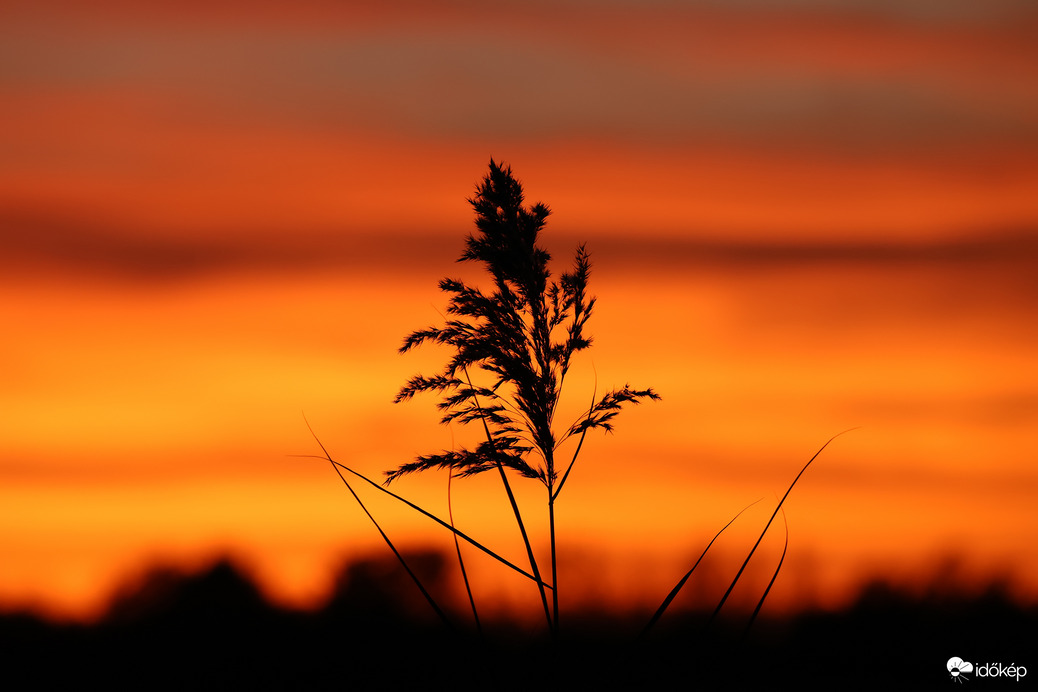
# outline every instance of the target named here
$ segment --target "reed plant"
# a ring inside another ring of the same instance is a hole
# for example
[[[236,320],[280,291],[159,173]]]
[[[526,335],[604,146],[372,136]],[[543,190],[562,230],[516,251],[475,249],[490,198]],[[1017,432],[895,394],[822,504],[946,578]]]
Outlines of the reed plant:
[[[591,270],[590,254],[584,245],[577,247],[571,268],[554,279],[549,267],[551,256],[538,241],[551,211],[543,203],[526,206],[522,186],[507,166],[490,161],[489,170],[469,201],[475,213],[475,232],[469,235],[459,261],[481,264],[491,283],[487,291],[450,277],[440,281],[438,288],[449,296],[443,323],[409,333],[399,350],[403,354],[429,342],[450,348],[450,356],[440,373],[411,377],[394,399],[401,403],[423,393],[437,396],[442,423],[477,427],[480,441],[475,445],[423,455],[386,472],[383,485],[333,458],[317,439],[326,458],[437,613],[447,622],[448,618],[367,509],[349,480],[358,479],[435,521],[453,534],[461,569],[477,628],[480,622],[458,541],[468,543],[534,582],[552,637],[559,633],[558,555],[556,529],[556,504],[577,461],[589,430],[612,432],[617,415],[627,406],[661,398],[652,388],[637,389],[629,385],[592,395],[590,403],[575,421],[560,428],[555,418],[574,356],[593,345],[586,328],[597,301],[587,292]],[[492,472],[500,479],[525,550],[528,572],[455,527],[452,514],[446,521],[391,491],[388,486],[407,474],[446,469],[452,479]],[[536,482],[542,486],[550,550],[550,578],[543,574],[511,482]],[[818,451],[792,483],[714,613],[720,610],[795,483],[822,450]],[[663,614],[702,560],[702,555],[668,595],[642,633],[647,633]],[[569,441],[573,449],[563,457],[562,445]],[[771,588],[770,583],[755,611],[754,618]]]

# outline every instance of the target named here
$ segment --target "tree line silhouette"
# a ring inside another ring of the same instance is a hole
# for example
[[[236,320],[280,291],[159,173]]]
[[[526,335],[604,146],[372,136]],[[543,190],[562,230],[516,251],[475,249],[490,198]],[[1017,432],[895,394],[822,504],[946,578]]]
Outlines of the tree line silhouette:
[[[492,638],[443,630],[394,556],[386,554],[345,564],[325,605],[314,611],[295,611],[272,605],[244,572],[226,559],[194,574],[162,567],[119,589],[102,619],[92,624],[56,624],[31,613],[0,612],[0,654],[7,685],[22,681],[37,689],[94,682],[117,688],[203,688],[232,686],[322,689],[399,689],[412,686],[448,685],[456,689],[529,689],[549,676],[559,684],[644,685],[735,686],[750,684],[790,686],[817,680],[842,689],[874,689],[878,679],[913,689],[949,684],[944,664],[951,655],[973,659],[1034,664],[1038,608],[1014,602],[1006,582],[992,581],[985,589],[965,591],[943,582],[940,572],[926,589],[912,591],[879,581],[866,585],[851,606],[840,612],[808,611],[779,618],[763,616],[748,637],[741,639],[742,621],[723,621],[703,637],[701,626],[709,609],[680,609],[646,641],[635,637],[646,614],[598,610],[570,614],[564,635],[555,641],[544,630],[504,619],[484,621]],[[422,551],[405,553],[409,564],[434,588],[444,587],[456,562],[444,553]]]

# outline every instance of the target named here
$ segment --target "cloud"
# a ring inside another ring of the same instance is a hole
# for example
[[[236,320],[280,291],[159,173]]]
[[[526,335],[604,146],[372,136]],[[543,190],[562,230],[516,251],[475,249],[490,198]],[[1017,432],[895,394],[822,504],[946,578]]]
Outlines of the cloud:
[[[559,8],[506,6],[494,13],[461,3],[445,3],[452,21],[435,20],[435,13],[413,8],[393,13],[324,8],[328,22],[316,23],[320,12],[312,8],[310,24],[245,23],[242,27],[213,20],[94,24],[82,30],[34,25],[0,32],[0,87],[15,99],[22,90],[137,91],[167,99],[171,111],[186,110],[203,116],[286,121],[298,126],[335,123],[429,137],[555,137],[582,136],[659,141],[728,137],[821,144],[846,143],[893,147],[974,142],[1038,144],[1038,102],[1030,86],[1038,76],[1034,43],[1019,27],[1035,20],[993,11],[977,30],[948,29],[944,24],[905,19],[894,6],[885,6],[885,21],[862,21],[862,3],[847,1],[835,10],[804,2],[744,2],[742,8],[725,10],[708,1],[685,7],[663,2],[644,10],[618,3],[595,13],[577,3]]]
[[[132,229],[52,215],[0,209],[0,239],[5,249],[0,265],[8,273],[36,271],[112,277],[126,280],[167,281],[228,272],[300,272],[324,269],[364,273],[409,273],[421,267],[450,267],[461,251],[462,236],[455,231],[372,233],[359,229],[334,235],[297,229],[253,235],[212,232],[172,237],[142,228]],[[595,259],[642,271],[682,271],[694,266],[739,268],[822,265],[993,267],[1003,276],[1027,277],[1038,258],[1038,232],[976,233],[968,237],[929,241],[867,241],[743,240],[723,241],[644,232],[627,237],[613,235],[596,237],[591,246]],[[545,239],[562,263],[567,261],[569,249],[588,239],[584,236],[553,234]]]
[[[386,271],[399,264],[407,265],[444,252],[433,239],[397,238],[359,234],[341,234],[336,238],[313,236],[308,239],[288,230],[281,234],[246,238],[217,232],[196,234],[178,239],[151,233],[145,228],[127,229],[39,214],[0,213],[0,239],[5,249],[1,262],[12,273],[59,271],[78,275],[110,277],[128,280],[166,281],[227,272],[275,272],[333,268],[354,271]]]

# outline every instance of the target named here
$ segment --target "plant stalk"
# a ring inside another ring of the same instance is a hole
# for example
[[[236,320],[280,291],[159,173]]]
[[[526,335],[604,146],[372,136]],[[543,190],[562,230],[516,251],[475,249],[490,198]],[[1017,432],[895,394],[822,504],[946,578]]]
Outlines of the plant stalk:
[[[857,428],[851,428],[831,437],[808,461],[794,479],[779,502],[760,535],[747,556],[742,565],[712,614],[707,624],[708,628],[723,607],[736,585],[774,520],[781,510],[786,500],[801,477],[827,446],[838,437]]]
[[[549,485],[548,492],[548,504],[550,535],[550,540],[552,593],[552,611],[553,615],[552,630],[553,638],[558,636],[559,630],[559,610],[558,587],[557,564],[556,536],[555,519],[554,498],[552,494],[552,489]]]
[[[460,544],[456,532],[453,536],[460,569],[466,591],[470,604],[474,619],[476,629],[479,636],[482,637],[483,633],[477,609],[460,548]],[[447,499],[448,497],[448,517],[453,530],[454,524],[451,496],[451,482],[453,477],[453,473],[449,473],[448,478]]]
[[[544,586],[530,541],[516,500],[505,472],[504,467],[499,458],[494,459],[505,489],[526,549],[534,578],[537,584],[543,607],[549,627],[553,631],[553,620],[548,604]],[[493,447],[493,438],[467,369],[462,368],[472,393],[473,400],[480,414],[482,424],[489,444]]]
[[[327,460],[338,470],[343,470],[361,479],[379,491],[390,496],[429,518],[491,557],[527,578],[536,581],[543,588],[554,588],[543,583],[541,579],[527,572],[496,553],[446,522],[415,504],[385,488],[357,471],[331,458],[327,450],[313,431],[304,415],[304,421],[313,436],[325,455],[292,455],[310,458],[315,458]]]
[[[412,570],[404,558],[385,532],[371,514],[335,463],[329,459],[334,469],[364,512],[372,522],[387,545],[397,558],[404,569],[411,578],[423,596],[447,628],[453,629],[452,624],[444,612],[424,586],[419,578]]]

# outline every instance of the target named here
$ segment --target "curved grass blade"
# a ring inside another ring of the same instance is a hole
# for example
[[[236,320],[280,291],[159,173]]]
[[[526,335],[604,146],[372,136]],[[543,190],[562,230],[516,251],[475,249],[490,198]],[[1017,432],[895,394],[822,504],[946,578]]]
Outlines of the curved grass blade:
[[[453,625],[417,576],[411,569],[404,558],[378,523],[338,468],[337,469],[332,461],[333,467],[361,508],[372,522],[386,543],[427,601],[446,626],[453,629]]]
[[[551,497],[552,501],[556,500],[562,488],[567,480],[580,452],[589,427],[585,426],[581,434],[572,458],[558,485],[555,489]],[[591,403],[588,411],[587,418],[589,421],[594,409],[594,405],[597,394],[597,372]]]
[[[342,463],[332,459],[323,445],[307,422],[308,427],[324,453],[324,456],[314,455],[295,455],[307,458],[315,458],[327,460],[338,469],[342,469],[359,478],[380,491],[392,497],[431,519],[483,552],[522,575],[546,588],[552,588],[552,586],[541,582],[532,575],[468,536],[461,531],[452,527],[446,522],[415,504],[396,494]]]
[[[554,637],[555,632],[554,621],[548,605],[545,589],[547,585],[543,582],[521,513],[500,459],[496,458],[496,464],[527,552],[533,575],[529,577],[534,580],[537,585],[549,628]],[[472,393],[473,402],[480,414],[480,419],[488,441],[492,446],[493,438],[488,425],[486,416],[480,404],[466,366],[463,371]],[[554,591],[555,584],[550,587]]]
[[[778,564],[772,577],[762,596],[752,614],[744,630],[742,637],[745,638],[751,628],[782,568],[788,548],[788,537],[789,539],[788,524],[784,510],[783,508],[782,513],[785,531],[785,538],[783,550]]]
[[[712,623],[731,594],[749,562],[793,488],[807,469],[829,444],[838,437],[857,428],[851,428],[831,437],[810,459],[804,466],[792,482],[775,509],[761,534],[747,556],[729,587],[711,616],[707,626]]]
[[[649,622],[643,629],[639,635],[639,638],[643,638],[662,616],[671,603],[691,576],[718,537],[744,512],[758,502],[760,502],[760,498],[738,512],[731,520],[720,529],[710,541],[692,567],[679,581],[667,596]]]
[[[481,637],[483,633],[481,625],[473,595],[464,562],[460,548],[460,544],[456,532],[453,537],[460,569],[466,591],[472,611],[477,632]],[[454,527],[451,494],[451,483],[453,475],[448,473],[447,501],[448,499],[448,516],[452,530]]]

